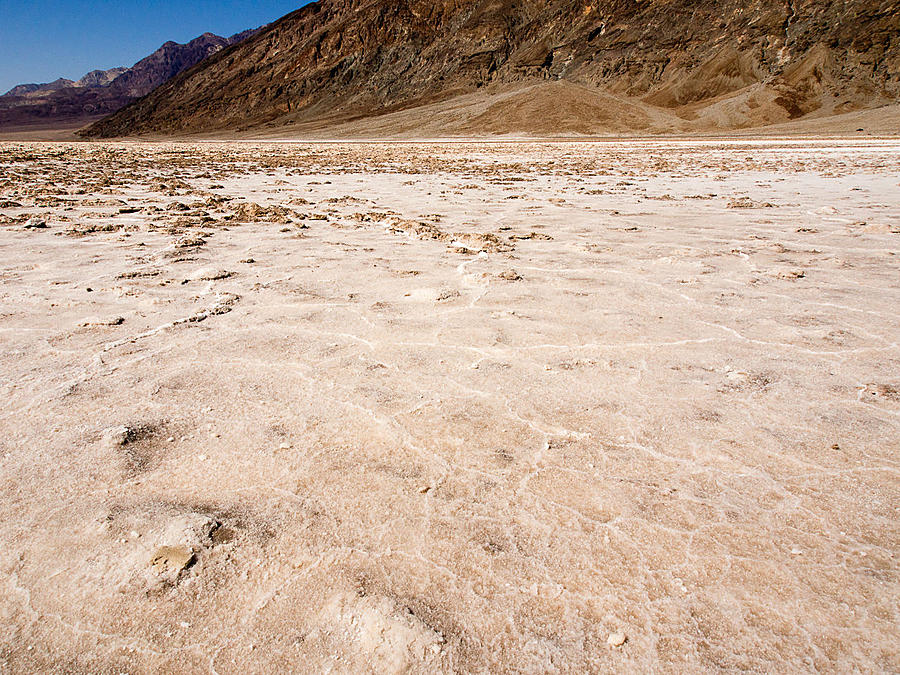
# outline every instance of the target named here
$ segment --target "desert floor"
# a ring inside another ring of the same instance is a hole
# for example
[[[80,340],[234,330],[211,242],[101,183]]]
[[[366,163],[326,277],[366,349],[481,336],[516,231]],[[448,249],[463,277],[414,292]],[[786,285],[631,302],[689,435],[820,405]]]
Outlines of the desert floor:
[[[378,672],[897,672],[900,668],[900,140],[768,140],[573,143],[390,143],[0,144],[0,672],[121,673]]]

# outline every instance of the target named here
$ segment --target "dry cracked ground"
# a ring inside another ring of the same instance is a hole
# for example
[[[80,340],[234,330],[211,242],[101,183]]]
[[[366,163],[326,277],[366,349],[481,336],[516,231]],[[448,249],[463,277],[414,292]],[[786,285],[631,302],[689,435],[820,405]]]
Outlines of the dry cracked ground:
[[[1,144],[0,165],[0,669],[3,673],[568,672],[896,672],[900,670],[898,545],[900,492],[900,141],[767,140],[604,143],[264,144]]]

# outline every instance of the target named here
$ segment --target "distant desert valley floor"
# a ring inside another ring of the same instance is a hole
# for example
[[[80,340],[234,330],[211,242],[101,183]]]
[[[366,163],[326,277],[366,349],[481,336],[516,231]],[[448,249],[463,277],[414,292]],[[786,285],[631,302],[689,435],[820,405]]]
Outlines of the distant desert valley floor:
[[[900,139],[773,139],[587,142],[312,143],[308,142],[0,143],[0,672],[92,673],[781,672],[899,672],[900,657]]]

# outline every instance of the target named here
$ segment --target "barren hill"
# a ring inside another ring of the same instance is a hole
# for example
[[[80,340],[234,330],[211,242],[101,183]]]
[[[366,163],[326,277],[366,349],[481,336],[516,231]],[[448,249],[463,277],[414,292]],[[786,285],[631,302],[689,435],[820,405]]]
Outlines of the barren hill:
[[[471,133],[673,131],[746,128],[845,113],[895,103],[900,92],[900,3],[896,0],[727,0],[720,2],[682,0],[320,0],[285,17],[236,47],[218,54],[85,132],[91,136],[330,128],[336,125],[373,127],[371,118],[384,118],[380,134],[407,131],[388,122],[404,112],[425,106],[416,123],[427,125],[434,115],[455,119],[445,130]]]

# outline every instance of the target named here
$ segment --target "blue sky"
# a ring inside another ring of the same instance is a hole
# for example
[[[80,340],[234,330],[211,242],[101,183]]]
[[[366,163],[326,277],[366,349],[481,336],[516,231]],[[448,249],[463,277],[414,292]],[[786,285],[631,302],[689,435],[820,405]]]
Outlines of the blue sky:
[[[184,43],[207,31],[226,36],[270,22],[305,4],[310,0],[201,0],[185,1],[163,0],[143,2],[115,2],[107,0],[0,0],[0,95],[19,83],[51,81],[59,77],[77,79],[90,70],[132,65],[168,40]]]

